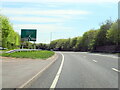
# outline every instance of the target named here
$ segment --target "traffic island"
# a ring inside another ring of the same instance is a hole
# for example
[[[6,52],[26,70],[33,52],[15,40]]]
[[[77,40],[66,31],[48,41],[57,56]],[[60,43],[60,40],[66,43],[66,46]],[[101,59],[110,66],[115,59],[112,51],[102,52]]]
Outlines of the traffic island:
[[[22,58],[26,58],[39,59],[46,59],[50,57],[55,54],[53,51],[50,51],[43,50],[39,51],[17,51],[9,53],[3,53],[2,56],[9,57]]]

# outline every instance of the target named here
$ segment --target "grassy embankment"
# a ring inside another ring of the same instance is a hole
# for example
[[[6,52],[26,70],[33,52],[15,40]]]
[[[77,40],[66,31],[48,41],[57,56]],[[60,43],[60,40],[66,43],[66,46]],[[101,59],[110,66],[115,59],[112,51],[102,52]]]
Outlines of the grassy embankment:
[[[27,58],[38,59],[46,59],[54,55],[55,53],[51,51],[21,51],[21,52],[7,53],[3,53],[2,56],[9,57],[23,58]]]

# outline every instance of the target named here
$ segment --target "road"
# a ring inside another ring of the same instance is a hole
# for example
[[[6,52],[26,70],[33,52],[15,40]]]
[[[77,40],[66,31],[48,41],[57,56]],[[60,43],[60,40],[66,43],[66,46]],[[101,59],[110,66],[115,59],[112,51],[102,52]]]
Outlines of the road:
[[[53,65],[43,73],[42,74],[37,80],[33,82],[31,86],[28,87],[31,88],[51,88],[49,87],[56,88],[118,88],[118,73],[120,72],[118,69],[118,57],[114,55],[109,54],[111,55],[98,54],[92,53],[74,52],[60,52],[62,53],[57,52],[57,53],[59,57]],[[62,65],[61,63],[62,61]]]

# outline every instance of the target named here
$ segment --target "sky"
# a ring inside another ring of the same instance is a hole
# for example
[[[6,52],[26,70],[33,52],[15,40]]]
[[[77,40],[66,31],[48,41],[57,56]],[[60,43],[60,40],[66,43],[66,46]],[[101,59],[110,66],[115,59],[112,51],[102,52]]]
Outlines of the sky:
[[[36,43],[48,43],[52,40],[60,39],[71,38],[78,36],[82,36],[84,32],[85,32],[92,29],[99,29],[100,25],[108,19],[110,19],[113,21],[117,20],[118,16],[118,1],[120,0],[1,0],[0,5],[0,10],[2,14],[8,17],[13,26],[14,30],[20,34],[21,34],[21,29],[37,29],[37,39]],[[49,37],[53,36],[52,37],[52,38]]]

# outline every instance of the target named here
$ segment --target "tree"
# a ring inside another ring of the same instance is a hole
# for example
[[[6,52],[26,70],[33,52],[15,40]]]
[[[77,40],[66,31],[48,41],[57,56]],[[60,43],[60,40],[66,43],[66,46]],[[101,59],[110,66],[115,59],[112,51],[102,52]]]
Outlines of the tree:
[[[1,26],[2,38],[2,47],[10,49],[15,48],[17,48],[20,44],[20,39],[18,33],[17,33],[14,31],[12,26],[7,17],[0,15],[0,22]]]
[[[93,43],[94,39],[95,39],[97,32],[97,30],[90,30],[84,33],[81,41],[81,45],[82,49],[80,50],[84,51],[88,51],[92,50],[93,46],[92,47]]]
[[[75,51],[80,51],[82,48],[81,41],[82,43],[82,37],[77,37],[77,42],[75,46]]]
[[[120,25],[117,24],[120,24],[120,20],[118,20],[118,21],[114,23],[110,20],[107,20],[105,23],[100,26],[100,29],[94,30],[90,30],[84,33],[83,36],[75,37],[71,39],[70,38],[68,39],[61,39],[55,40],[50,43],[51,48],[56,49],[54,48],[58,48],[60,50],[67,50],[82,51],[103,51],[99,49],[104,49],[104,48],[109,46],[107,45],[116,45],[117,47],[117,49],[119,49],[120,41]]]
[[[107,37],[106,36],[107,32],[111,27],[112,23],[111,20],[107,20],[106,23],[101,26],[95,40],[94,45],[95,46],[103,46],[108,44],[107,41]]]
[[[110,29],[108,30],[107,35],[108,36],[106,36],[109,42],[109,44],[113,45],[117,45],[120,44],[120,30],[118,30],[118,25],[119,21],[114,23],[113,23]]]
[[[57,42],[59,40],[53,40],[55,41],[51,41],[50,46],[51,50],[52,49],[56,48]]]
[[[71,39],[69,38],[70,39],[66,39],[66,41],[64,43],[64,50],[71,50],[70,45],[70,43]]]
[[[2,31],[0,26],[0,48],[2,45]]]
[[[72,38],[70,42],[70,49],[73,50],[74,50],[77,43],[77,37],[73,38]]]
[[[41,49],[45,50],[49,49],[49,44],[40,43],[36,45],[37,49]]]
[[[50,43],[50,48],[52,49],[65,50],[71,50],[70,45],[70,40],[72,39],[68,38],[70,39],[61,39],[55,40]]]

